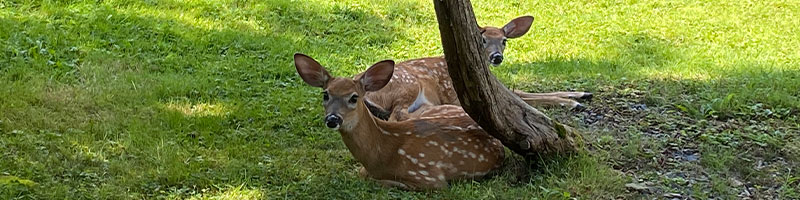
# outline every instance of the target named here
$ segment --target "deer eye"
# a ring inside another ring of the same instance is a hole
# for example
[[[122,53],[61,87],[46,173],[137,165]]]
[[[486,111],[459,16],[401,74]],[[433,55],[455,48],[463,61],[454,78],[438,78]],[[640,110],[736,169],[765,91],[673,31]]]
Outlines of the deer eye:
[[[487,42],[485,37],[482,37],[482,43],[484,44],[488,43]]]
[[[353,104],[357,103],[358,95],[355,95],[351,96],[351,97],[348,102],[351,104]]]
[[[323,99],[324,101],[328,101],[329,99],[329,94],[327,92],[323,92]]]
[[[502,41],[502,45],[506,45],[507,39],[503,39]]]

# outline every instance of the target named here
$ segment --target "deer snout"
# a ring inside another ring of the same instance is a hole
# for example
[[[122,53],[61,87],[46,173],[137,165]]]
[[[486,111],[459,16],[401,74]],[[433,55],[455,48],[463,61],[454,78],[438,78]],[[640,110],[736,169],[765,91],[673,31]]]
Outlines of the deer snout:
[[[495,66],[500,65],[504,59],[502,53],[498,52],[493,52],[495,53],[490,54],[489,60],[490,58],[490,63]]]
[[[326,126],[335,130],[339,128],[343,121],[341,117],[335,114],[330,114],[326,116],[325,121]]]

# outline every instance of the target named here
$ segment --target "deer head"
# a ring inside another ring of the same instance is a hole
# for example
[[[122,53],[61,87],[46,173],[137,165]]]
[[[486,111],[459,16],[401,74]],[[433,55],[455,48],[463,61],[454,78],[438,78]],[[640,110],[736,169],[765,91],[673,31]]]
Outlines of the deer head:
[[[359,119],[357,112],[353,112],[361,102],[363,105],[363,98],[366,92],[376,91],[382,88],[388,83],[392,76],[394,68],[394,61],[388,60],[380,61],[369,68],[363,75],[356,79],[337,77],[332,77],[329,72],[315,60],[308,56],[299,53],[294,55],[296,70],[301,77],[308,85],[322,88],[323,102],[325,109],[325,123],[327,127],[334,129],[339,129],[344,123],[346,130],[350,129],[358,122],[354,121],[345,121],[342,119],[350,119],[355,120]]]
[[[527,33],[534,19],[532,16],[522,16],[514,19],[501,28],[488,26],[479,28],[482,35],[482,41],[490,62],[494,66],[500,65],[504,59],[503,52],[506,46],[507,40],[519,37]]]

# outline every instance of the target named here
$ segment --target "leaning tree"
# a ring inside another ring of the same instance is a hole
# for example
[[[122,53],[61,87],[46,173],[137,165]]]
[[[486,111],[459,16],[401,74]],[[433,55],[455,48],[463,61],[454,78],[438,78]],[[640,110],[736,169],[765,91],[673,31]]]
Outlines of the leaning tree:
[[[488,67],[481,41],[481,37],[471,4],[469,0],[433,0],[442,40],[443,48],[450,76],[456,92],[463,108],[482,128],[503,142],[503,144],[515,152],[527,157],[541,157],[571,153],[578,149],[581,143],[581,136],[572,128],[552,120],[541,112],[530,106],[515,95],[498,80],[490,71]]]

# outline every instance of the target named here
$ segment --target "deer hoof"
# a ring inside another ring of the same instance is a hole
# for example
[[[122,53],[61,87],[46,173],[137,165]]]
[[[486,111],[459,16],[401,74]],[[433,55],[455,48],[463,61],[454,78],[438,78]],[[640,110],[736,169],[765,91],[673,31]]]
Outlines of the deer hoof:
[[[593,93],[588,92],[584,92],[584,94],[578,98],[581,100],[588,101],[592,101],[593,97]]]
[[[575,105],[571,110],[577,112],[581,112],[587,110],[588,108],[582,104],[579,103]]]
[[[369,174],[365,168],[363,167],[359,167],[358,169],[358,173],[359,177],[364,178],[369,178]]]

